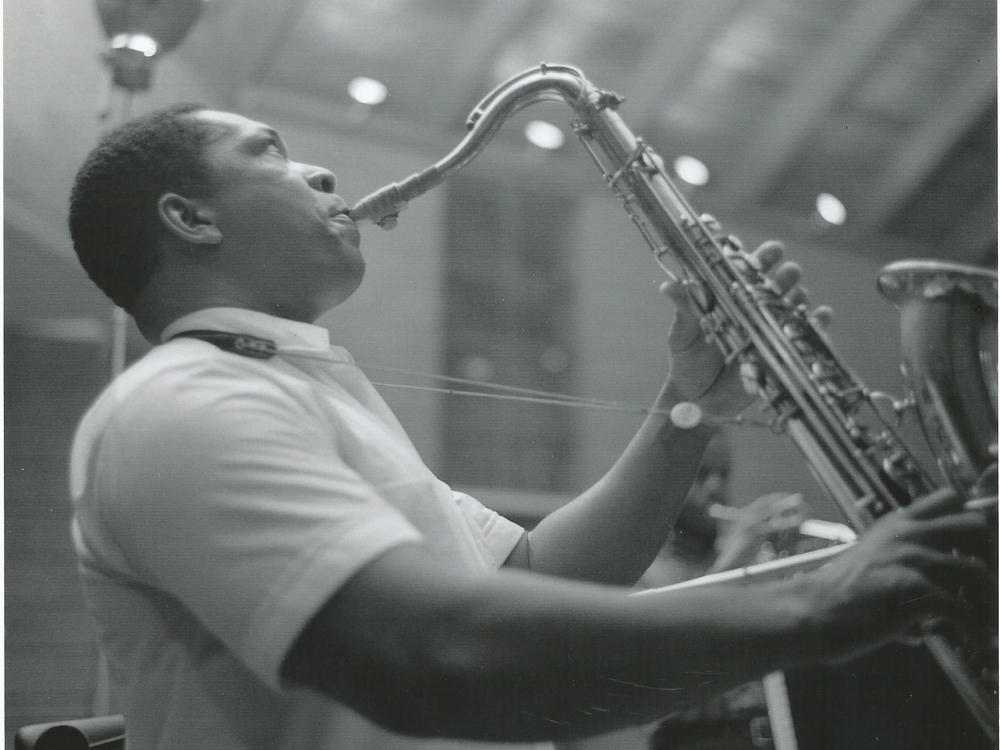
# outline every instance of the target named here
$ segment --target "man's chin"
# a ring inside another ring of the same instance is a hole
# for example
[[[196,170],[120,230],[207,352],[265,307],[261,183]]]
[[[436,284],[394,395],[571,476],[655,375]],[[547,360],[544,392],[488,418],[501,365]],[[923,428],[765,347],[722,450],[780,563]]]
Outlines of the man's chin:
[[[361,285],[365,274],[366,264],[359,254],[358,262],[348,267],[344,266],[338,272],[335,280],[317,296],[321,308],[320,315],[338,306],[350,298]]]

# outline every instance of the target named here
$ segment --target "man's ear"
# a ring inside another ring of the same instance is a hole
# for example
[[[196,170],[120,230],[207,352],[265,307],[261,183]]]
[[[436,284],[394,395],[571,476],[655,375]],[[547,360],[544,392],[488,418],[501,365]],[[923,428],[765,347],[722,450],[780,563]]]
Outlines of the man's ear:
[[[183,197],[175,193],[165,193],[158,199],[157,208],[159,217],[169,231],[186,242],[196,244],[219,244],[222,240],[222,233],[217,225],[214,211],[196,200]]]

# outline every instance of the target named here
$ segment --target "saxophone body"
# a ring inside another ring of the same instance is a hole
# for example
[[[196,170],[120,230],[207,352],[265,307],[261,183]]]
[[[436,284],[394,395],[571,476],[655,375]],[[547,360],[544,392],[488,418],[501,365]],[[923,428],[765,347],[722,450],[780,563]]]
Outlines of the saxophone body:
[[[891,421],[883,418],[870,391],[835,352],[825,332],[811,320],[807,307],[789,303],[733,237],[724,235],[715,223],[700,216],[665,174],[660,157],[628,128],[616,110],[623,98],[594,86],[574,66],[542,64],[514,76],[492,90],[468,116],[466,137],[442,159],[421,172],[380,189],[360,201],[350,212],[355,221],[368,220],[390,229],[406,204],[472,160],[513,113],[542,100],[562,101],[573,110],[572,127],[667,275],[681,278],[700,313],[704,335],[718,346],[728,360],[752,365],[761,375],[757,392],[774,431],[789,434],[817,478],[857,532],[864,532],[877,518],[937,489],[939,484],[921,467]],[[997,692],[994,627],[991,648],[948,626],[937,625],[923,633],[924,640],[980,724],[995,741]]]

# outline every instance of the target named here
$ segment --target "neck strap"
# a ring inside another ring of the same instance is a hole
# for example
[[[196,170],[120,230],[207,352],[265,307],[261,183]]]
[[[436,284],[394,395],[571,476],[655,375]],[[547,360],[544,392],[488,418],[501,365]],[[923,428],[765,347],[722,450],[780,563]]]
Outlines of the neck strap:
[[[181,332],[171,337],[170,341],[182,337],[199,339],[212,344],[225,351],[247,357],[259,359],[269,359],[274,357],[277,352],[277,346],[273,340],[245,334],[208,330],[192,330]]]

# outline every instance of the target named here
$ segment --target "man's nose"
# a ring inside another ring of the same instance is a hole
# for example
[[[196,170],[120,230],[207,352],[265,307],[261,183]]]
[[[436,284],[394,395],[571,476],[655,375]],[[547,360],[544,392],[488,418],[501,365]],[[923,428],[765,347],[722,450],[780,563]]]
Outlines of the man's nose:
[[[302,164],[301,168],[305,176],[307,183],[315,190],[327,193],[333,193],[336,185],[336,176],[329,170],[322,167],[312,165]]]

